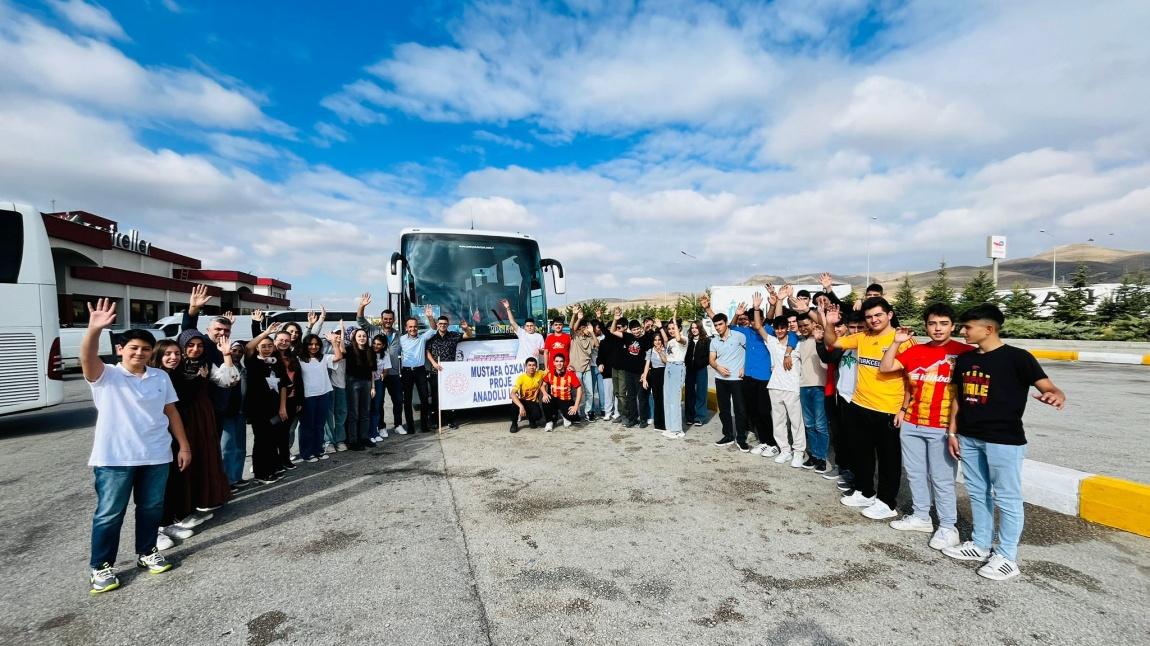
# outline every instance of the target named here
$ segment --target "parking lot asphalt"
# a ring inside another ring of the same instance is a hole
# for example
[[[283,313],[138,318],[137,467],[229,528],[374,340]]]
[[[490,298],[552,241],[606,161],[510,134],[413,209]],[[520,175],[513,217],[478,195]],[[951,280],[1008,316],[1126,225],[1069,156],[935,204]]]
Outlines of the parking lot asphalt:
[[[903,534],[840,505],[832,483],[806,471],[710,444],[718,435],[717,420],[674,442],[652,432],[602,423],[510,435],[496,412],[470,414],[463,428],[443,435],[394,436],[367,453],[340,453],[321,463],[301,465],[284,483],[247,488],[191,538],[167,553],[178,567],[157,577],[131,571],[131,514],[120,546],[124,588],[92,599],[86,591],[86,564],[93,494],[87,460],[93,420],[82,381],[68,381],[69,404],[51,411],[0,420],[0,553],[9,565],[0,594],[0,642],[16,644],[370,644],[1145,644],[1150,633],[1150,540],[1030,506],[1020,552],[1021,577],[1001,584],[982,580],[972,564],[952,561],[927,547],[928,534]],[[969,532],[967,505],[960,500],[960,530]]]

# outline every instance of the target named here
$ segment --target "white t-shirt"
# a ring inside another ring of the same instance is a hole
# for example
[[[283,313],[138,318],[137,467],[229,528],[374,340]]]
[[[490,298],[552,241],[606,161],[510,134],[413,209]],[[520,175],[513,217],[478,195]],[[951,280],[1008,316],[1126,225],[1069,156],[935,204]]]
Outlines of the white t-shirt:
[[[770,336],[767,340],[767,348],[771,355],[772,373],[768,385],[769,389],[798,393],[801,373],[801,363],[798,357],[792,356],[792,365],[790,370],[784,370],[784,363],[786,347],[781,344],[776,337]]]
[[[328,372],[334,368],[334,355],[325,354],[322,360],[311,359],[300,362],[303,379],[305,397],[311,397],[320,396],[332,391],[332,381]]]
[[[686,358],[687,344],[687,339],[684,335],[682,344],[674,338],[669,338],[666,344],[667,363],[684,363]]]
[[[374,377],[377,379],[383,379],[391,369],[393,364],[392,364],[391,359],[388,353],[382,353],[381,355],[377,355],[377,366]]]
[[[844,351],[836,373],[837,377],[837,386],[838,394],[844,398],[847,402],[852,402],[857,383],[858,359],[856,349],[849,349]]]
[[[517,363],[521,365],[529,358],[533,357],[541,361],[539,354],[544,345],[544,337],[538,333],[529,333],[522,327],[516,327],[516,334],[519,340],[516,359]]]
[[[105,365],[101,377],[94,382],[89,382],[93,400],[98,412],[89,466],[140,466],[171,463],[172,459],[172,436],[168,431],[169,421],[163,410],[167,404],[177,402],[178,398],[170,379],[163,370],[148,367],[142,376],[135,376],[120,364]]]

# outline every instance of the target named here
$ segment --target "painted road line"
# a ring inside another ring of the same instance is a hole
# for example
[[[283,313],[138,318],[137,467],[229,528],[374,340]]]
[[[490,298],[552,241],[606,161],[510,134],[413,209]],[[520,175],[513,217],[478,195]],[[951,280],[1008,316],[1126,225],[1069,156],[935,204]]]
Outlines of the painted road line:
[[[1121,529],[1150,538],[1150,486],[1130,481],[1098,475],[1083,479],[1080,492],[1080,516],[1086,520]]]
[[[1027,502],[1065,514],[1075,516],[1079,514],[1080,503],[1079,496],[1081,482],[1093,474],[1051,464],[1027,459],[1023,462],[1022,486],[1023,498]]]

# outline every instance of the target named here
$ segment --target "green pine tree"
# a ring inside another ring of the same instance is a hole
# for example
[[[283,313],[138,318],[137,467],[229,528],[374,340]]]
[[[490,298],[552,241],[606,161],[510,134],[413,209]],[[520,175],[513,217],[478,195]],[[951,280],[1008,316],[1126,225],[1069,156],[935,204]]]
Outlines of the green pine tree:
[[[913,321],[917,321],[921,313],[921,308],[910,281],[908,274],[904,274],[904,277],[895,295],[892,305],[895,313],[903,324],[909,324]]]
[[[949,285],[948,274],[945,261],[942,261],[936,274],[936,280],[929,288],[923,299],[923,309],[937,303],[941,303],[953,306],[955,300],[953,291]]]
[[[1012,290],[1011,294],[1004,299],[1005,311],[1004,313],[1007,318],[1032,319],[1036,318],[1037,307],[1034,295],[1029,292],[1019,285],[1016,285]]]
[[[844,297],[840,299],[843,306],[844,312],[851,309],[858,298],[858,294],[852,289],[852,291]]]
[[[1071,277],[1070,285],[1063,288],[1054,307],[1052,317],[1055,321],[1065,323],[1078,323],[1086,321],[1090,318],[1086,308],[1089,303],[1089,295],[1086,289],[1090,278],[1088,268],[1084,263],[1079,263]]]
[[[956,310],[961,312],[971,307],[985,303],[998,304],[999,300],[995,286],[989,274],[984,270],[980,270],[963,288],[956,305]]]

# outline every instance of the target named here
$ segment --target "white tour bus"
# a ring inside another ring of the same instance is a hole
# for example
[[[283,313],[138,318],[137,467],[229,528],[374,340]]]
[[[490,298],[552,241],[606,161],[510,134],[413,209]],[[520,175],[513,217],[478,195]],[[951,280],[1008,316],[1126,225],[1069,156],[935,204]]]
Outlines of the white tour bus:
[[[396,312],[400,331],[407,316],[415,316],[422,332],[428,328],[422,309],[431,304],[437,318],[441,313],[449,316],[454,327],[464,317],[475,331],[475,338],[459,344],[457,360],[465,360],[477,355],[515,357],[518,343],[500,303],[505,297],[510,303],[519,325],[529,318],[546,334],[547,304],[543,273],[550,270],[556,295],[565,293],[565,278],[562,265],[554,259],[541,259],[538,243],[529,234],[461,229],[406,228],[400,232],[399,250],[392,254],[387,276],[389,303]]]
[[[33,207],[0,202],[0,301],[4,306],[0,322],[0,415],[52,406],[63,401],[62,365],[60,349],[58,308],[54,268],[51,249],[41,214]]]

